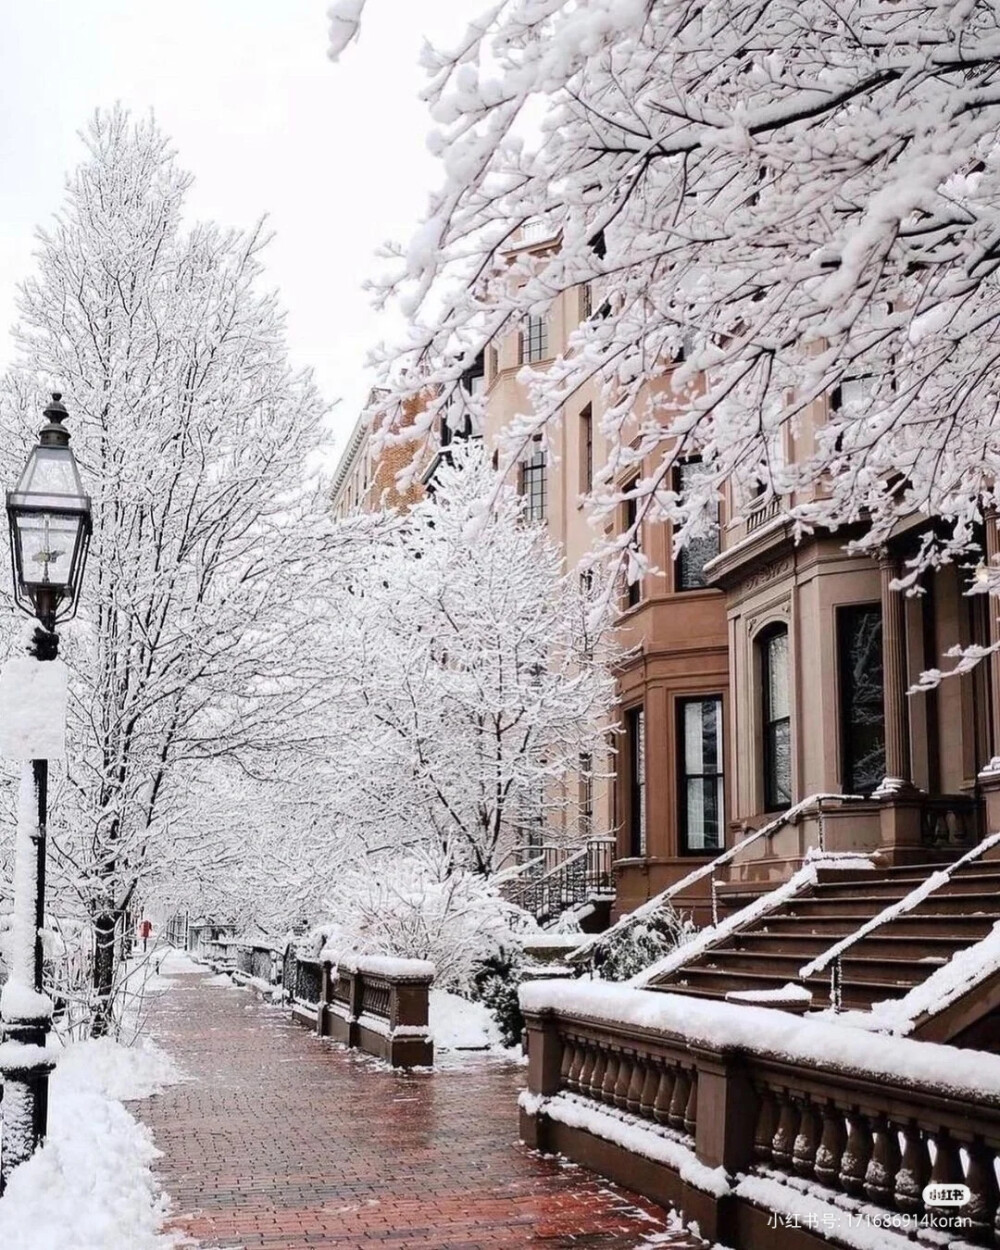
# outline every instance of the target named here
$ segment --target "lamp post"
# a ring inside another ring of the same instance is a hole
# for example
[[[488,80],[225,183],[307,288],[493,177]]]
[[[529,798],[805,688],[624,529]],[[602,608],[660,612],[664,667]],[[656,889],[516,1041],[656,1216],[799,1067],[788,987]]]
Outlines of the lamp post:
[[[51,1019],[51,1003],[43,991],[43,945],[48,758],[23,758],[14,875],[13,955],[9,978],[0,997],[0,1015],[3,1025],[2,1067],[4,1074],[2,1153],[0,1160],[0,1192],[14,1167],[29,1157],[46,1136],[48,1076],[52,1066],[44,1052]],[[15,602],[20,609],[38,620],[30,645],[24,689],[43,688],[35,662],[56,660],[58,648],[56,625],[75,616],[91,536],[91,508],[62,422],[68,414],[56,392],[44,412],[46,420],[15,487],[6,497],[11,543]],[[28,734],[26,752],[35,753]]]

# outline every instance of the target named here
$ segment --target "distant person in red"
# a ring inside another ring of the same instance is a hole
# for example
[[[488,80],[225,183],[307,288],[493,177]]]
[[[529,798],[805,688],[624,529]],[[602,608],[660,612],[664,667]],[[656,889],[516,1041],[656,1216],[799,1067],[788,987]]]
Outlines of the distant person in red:
[[[144,919],[140,924],[139,929],[139,934],[142,940],[143,946],[143,951],[145,954],[147,947],[147,943],[152,931],[152,924],[148,919]]]

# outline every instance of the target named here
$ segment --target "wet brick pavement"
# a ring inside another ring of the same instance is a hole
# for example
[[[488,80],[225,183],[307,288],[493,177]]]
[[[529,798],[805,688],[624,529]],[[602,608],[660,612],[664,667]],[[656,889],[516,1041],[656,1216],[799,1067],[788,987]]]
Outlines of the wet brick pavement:
[[[374,1250],[507,1250],[514,1247],[592,1250],[630,1250],[648,1246],[693,1247],[696,1243],[680,1232],[668,1236],[665,1211],[581,1168],[530,1152],[518,1141],[516,1100],[526,1069],[485,1056],[442,1058],[444,1067],[436,1072],[397,1073],[318,1038],[248,991],[212,983],[207,973],[176,975],[174,988],[159,997],[150,1014],[150,1029],[192,1078],[134,1106],[164,1153],[156,1168],[174,1207],[173,1227],[187,1232],[207,1247],[279,1250],[310,1247]]]

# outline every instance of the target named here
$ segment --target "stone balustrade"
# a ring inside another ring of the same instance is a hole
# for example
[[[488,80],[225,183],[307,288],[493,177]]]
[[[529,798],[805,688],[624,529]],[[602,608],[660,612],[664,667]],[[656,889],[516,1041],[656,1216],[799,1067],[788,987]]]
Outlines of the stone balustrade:
[[[589,986],[542,984],[522,992],[529,1046],[528,1089],[521,1099],[521,1134],[530,1146],[568,1156],[696,1219],[703,1237],[748,1249],[852,1243],[850,1229],[869,1228],[869,1241],[884,1229],[886,1246],[895,1245],[891,1232],[924,1236],[929,1228],[939,1244],[1000,1245],[1000,1194],[996,1172],[1000,1153],[1000,1057],[923,1042],[869,1035],[842,1025],[795,1021],[767,1009],[710,1004],[615,986],[625,1020],[601,1020],[600,998]],[[927,1185],[967,1187],[960,1206],[928,1205],[923,1196]],[[812,1210],[816,1221],[806,1227],[797,1216]]]
[[[293,1017],[325,1036],[380,1057],[394,1066],[409,1067],[433,1063],[433,1043],[429,1028],[429,992],[434,976],[433,965],[424,961],[341,955],[326,949],[318,959],[309,959],[300,954],[286,955],[283,978],[286,987],[291,983],[290,997]]]
[[[249,985],[265,994],[269,994],[282,984],[282,947],[262,940],[257,942],[237,941],[231,944],[234,952],[234,963],[231,975],[238,984]]]

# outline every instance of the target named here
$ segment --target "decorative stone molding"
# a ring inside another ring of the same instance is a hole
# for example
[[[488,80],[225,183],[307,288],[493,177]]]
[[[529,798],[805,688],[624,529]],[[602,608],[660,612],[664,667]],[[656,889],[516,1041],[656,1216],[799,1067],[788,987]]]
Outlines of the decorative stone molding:
[[[771,561],[754,570],[741,580],[739,587],[739,593],[746,594],[783,576],[792,572],[794,568],[794,559],[790,556],[785,556]]]

